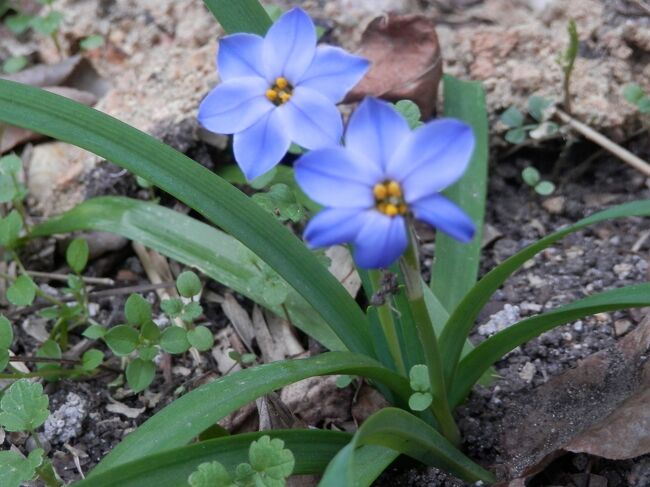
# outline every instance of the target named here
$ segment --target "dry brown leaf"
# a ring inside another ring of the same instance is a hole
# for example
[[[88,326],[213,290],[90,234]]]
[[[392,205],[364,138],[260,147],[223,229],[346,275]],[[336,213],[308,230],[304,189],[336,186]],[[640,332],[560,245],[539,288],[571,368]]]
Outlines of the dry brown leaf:
[[[613,460],[629,459],[650,453],[650,363],[647,359],[647,353],[650,346],[650,318],[646,318],[637,328],[619,341],[615,346],[587,357],[576,367],[554,378],[522,399],[507,416],[503,446],[507,466],[515,480],[527,479],[541,471],[552,461],[567,452],[585,453]],[[512,482],[499,485],[515,486]]]
[[[372,20],[362,37],[359,54],[372,62],[370,70],[362,80],[346,97],[346,102],[356,102],[367,96],[379,97],[392,101],[407,99],[413,100],[420,108],[424,117],[429,118],[434,112],[439,84],[442,76],[442,61],[441,52],[433,20],[421,15],[402,15],[391,13]]]
[[[248,313],[239,303],[232,294],[227,293],[222,304],[222,309],[227,318],[229,319],[237,333],[248,350],[248,351],[252,351],[252,343],[255,337],[255,332],[252,321]]]

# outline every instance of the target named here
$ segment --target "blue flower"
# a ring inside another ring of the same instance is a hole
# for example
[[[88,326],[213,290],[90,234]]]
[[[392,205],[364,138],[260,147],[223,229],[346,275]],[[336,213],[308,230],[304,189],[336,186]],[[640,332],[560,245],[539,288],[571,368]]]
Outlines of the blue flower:
[[[394,110],[390,104],[371,98],[364,100],[351,117],[345,136],[345,147],[333,147],[309,152],[298,160],[295,167],[296,179],[303,190],[311,199],[326,207],[309,222],[304,237],[312,247],[323,247],[345,243],[354,243],[354,259],[361,268],[385,268],[392,264],[404,251],[408,245],[407,218],[410,214],[463,242],[471,241],[476,231],[471,219],[456,205],[439,193],[459,179],[468,167],[475,143],[472,129],[465,123],[452,119],[442,119],[430,122],[411,132],[405,119]]]
[[[303,10],[295,8],[282,15],[263,38],[252,34],[235,34],[221,39],[217,62],[222,83],[209,93],[200,105],[198,117],[200,123],[210,131],[223,134],[234,134],[234,153],[239,166],[249,180],[265,173],[277,164],[287,152],[292,142],[308,149],[316,149],[340,144],[343,128],[341,116],[336,106],[350,89],[358,83],[369,67],[369,62],[362,58],[348,54],[342,49],[329,46],[317,46],[317,35],[313,22]]]

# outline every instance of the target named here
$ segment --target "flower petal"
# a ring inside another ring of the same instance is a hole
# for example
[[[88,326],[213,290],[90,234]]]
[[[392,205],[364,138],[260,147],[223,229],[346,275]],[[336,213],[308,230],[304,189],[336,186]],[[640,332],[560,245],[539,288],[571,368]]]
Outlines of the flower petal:
[[[212,132],[224,134],[232,134],[248,128],[275,107],[265,96],[266,84],[265,80],[261,78],[246,77],[248,78],[240,78],[222,83],[212,90],[200,104],[198,115],[198,119],[201,125]]]
[[[346,147],[385,169],[392,156],[402,141],[411,133],[406,121],[390,104],[373,98],[366,98],[351,116],[345,137]]]
[[[475,226],[471,218],[459,207],[454,203],[445,197],[439,194],[435,194],[419,200],[411,204],[410,206],[416,218],[429,224],[446,233],[457,240],[466,243],[473,239],[475,232]]]
[[[335,147],[309,152],[301,157],[294,166],[296,180],[305,193],[313,200],[322,205],[340,208],[370,208],[374,206],[374,199],[372,188],[378,177],[375,167],[366,165],[360,160],[350,158],[349,152],[340,147]]]
[[[312,150],[327,147],[340,145],[343,129],[342,117],[335,104],[316,91],[301,86],[295,89],[289,102],[280,107],[292,141],[303,147]]]
[[[350,90],[360,81],[368,70],[370,62],[364,58],[349,54],[341,48],[329,46],[319,46],[316,50],[316,54],[311,64],[297,84],[310,88],[324,95],[334,103],[339,103]]]
[[[370,210],[365,210],[357,208],[326,208],[313,217],[308,224],[305,230],[304,237],[311,247],[328,247],[334,245],[353,242],[363,224],[364,220]]]
[[[358,266],[364,268],[387,268],[401,256],[408,246],[408,237],[404,218],[400,216],[389,217],[376,211],[371,211],[365,219],[365,223],[359,232],[355,242],[354,259]]]
[[[286,77],[294,86],[311,64],[315,55],[317,39],[316,30],[313,22],[306,12],[299,8],[293,8],[281,16],[270,28],[264,40],[263,51],[263,57],[265,61],[265,69],[268,81],[272,81],[281,76]]]
[[[221,39],[219,43],[219,49],[217,57],[217,63],[219,75],[223,81],[235,78],[248,77],[258,77],[265,78],[264,66],[262,54],[264,40],[259,36],[251,34],[240,33],[229,35]]]
[[[443,119],[431,122],[415,130],[390,161],[388,168],[388,176],[401,182],[403,187],[406,201],[410,203],[425,196],[439,192],[455,182],[462,176],[469,164],[475,145],[473,132],[470,126],[458,120],[450,119]]]
[[[236,161],[248,180],[252,180],[268,171],[279,163],[288,150],[291,142],[287,132],[283,126],[279,110],[275,109],[271,111],[259,121],[244,131],[235,134],[233,146]]]

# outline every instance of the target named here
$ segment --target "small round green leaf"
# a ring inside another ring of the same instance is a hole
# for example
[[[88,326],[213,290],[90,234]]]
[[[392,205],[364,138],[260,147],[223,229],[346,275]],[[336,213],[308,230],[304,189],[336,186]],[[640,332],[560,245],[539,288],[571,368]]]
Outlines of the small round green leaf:
[[[427,365],[420,364],[412,367],[409,374],[411,388],[415,391],[424,392],[428,391],[430,388],[430,382],[428,370]]]
[[[81,41],[79,45],[81,49],[86,51],[95,49],[101,47],[105,44],[104,37],[100,35],[95,34],[87,37]]]
[[[133,328],[127,325],[119,325],[108,330],[104,337],[104,339],[107,344],[116,355],[127,355],[133,352],[137,346],[139,337],[139,333]]]
[[[523,143],[526,139],[527,134],[525,128],[516,128],[507,131],[505,135],[505,140],[515,145]]]
[[[187,339],[191,345],[198,350],[203,352],[211,349],[214,344],[214,337],[211,331],[207,327],[203,326],[199,326],[187,332]]]
[[[83,332],[83,336],[90,339],[98,339],[104,337],[106,333],[106,329],[100,325],[95,324],[90,326]]]
[[[131,294],[127,300],[125,306],[125,314],[128,324],[136,326],[140,326],[152,319],[152,308],[149,302],[147,301],[141,296],[137,294]]]
[[[138,354],[139,358],[145,361],[151,361],[155,358],[158,353],[158,348],[154,346],[145,346],[138,349]]]
[[[7,349],[11,346],[14,337],[12,323],[5,317],[0,314],[0,349]]]
[[[40,383],[30,381],[25,379],[21,379],[13,383],[5,393],[0,402],[0,424],[8,431],[32,431],[41,426],[45,421],[49,415],[48,407],[49,403],[48,397],[43,393],[43,389]]]
[[[163,331],[160,343],[161,348],[165,351],[172,354],[178,354],[186,352],[190,346],[187,336],[187,332],[182,328],[175,326],[170,326]]]
[[[23,166],[22,159],[13,153],[8,155],[0,158],[0,173],[8,175],[17,175],[21,171]]]
[[[71,269],[75,272],[80,273],[84,270],[88,262],[89,254],[89,249],[88,244],[85,239],[78,238],[73,240],[69,245],[66,252],[66,260]]]
[[[410,396],[409,401],[409,408],[414,411],[423,411],[427,409],[431,405],[433,398],[431,394],[427,392],[427,393],[416,392]]]
[[[158,326],[152,320],[148,320],[142,325],[141,332],[141,336],[146,340],[152,343],[158,343],[161,335],[161,332]]]
[[[348,375],[339,375],[336,380],[335,383],[338,388],[345,388],[351,384],[353,379],[353,377]]]
[[[173,298],[171,299],[166,299],[161,302],[161,308],[164,313],[171,318],[175,318],[181,314],[184,306],[182,300],[178,298]]]
[[[139,358],[129,362],[126,371],[126,376],[128,384],[134,392],[141,392],[149,386],[153,380],[155,375],[155,364],[150,361],[146,361]]]
[[[645,95],[643,88],[637,83],[627,83],[623,88],[623,96],[625,100],[632,104],[636,105]]]
[[[500,118],[501,122],[510,128],[517,128],[522,126],[524,121],[524,117],[520,110],[513,106],[509,108],[501,114]]]
[[[542,181],[534,187],[535,191],[535,192],[543,196],[547,196],[552,194],[555,190],[555,186],[552,182],[546,181]]]
[[[531,166],[524,169],[521,174],[524,182],[530,186],[536,186],[539,182],[541,178],[539,171]]]
[[[190,271],[185,271],[178,276],[176,282],[178,291],[183,297],[190,298],[197,295],[201,292],[202,288],[200,280],[198,276],[194,272]]]
[[[100,350],[94,349],[90,349],[83,354],[82,359],[82,363],[81,368],[85,371],[91,371],[95,369],[101,365],[104,358],[104,354]]]
[[[545,120],[548,116],[548,110],[553,104],[552,100],[542,97],[533,95],[529,98],[528,103],[528,111],[530,114],[536,121],[541,122]]]
[[[36,292],[36,286],[30,277],[24,275],[20,275],[7,290],[6,297],[14,306],[28,306],[32,304],[35,298]]]
[[[26,67],[28,63],[28,59],[24,56],[14,56],[5,60],[2,66],[2,71],[7,74],[11,74],[16,73],[20,71]]]

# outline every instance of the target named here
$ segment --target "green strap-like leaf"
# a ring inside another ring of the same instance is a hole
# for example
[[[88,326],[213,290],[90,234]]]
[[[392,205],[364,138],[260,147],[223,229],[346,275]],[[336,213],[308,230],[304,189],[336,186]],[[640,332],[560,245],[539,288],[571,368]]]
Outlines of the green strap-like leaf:
[[[596,313],[629,308],[650,306],[650,284],[641,284],[604,292],[579,300],[546,313],[523,320],[490,337],[479,345],[460,362],[452,387],[450,402],[454,405],[459,404],[469,392],[476,381],[490,366],[516,347],[553,328]]]
[[[355,449],[362,445],[379,445],[412,457],[424,463],[453,473],[462,479],[471,482],[482,480],[489,483],[495,481],[492,474],[473,462],[446,440],[443,436],[430,426],[411,414],[397,408],[385,408],[374,414],[363,423],[355,434],[352,442],[340,451],[328,467],[319,487],[339,487],[343,485],[353,486]]]
[[[484,91],[480,83],[462,81],[449,76],[444,76],[444,116],[461,119],[470,125],[473,129],[476,140],[476,145],[470,166],[461,180],[445,191],[445,195],[461,206],[474,221],[477,231],[473,241],[467,244],[461,243],[441,232],[437,232],[434,262],[432,268],[431,287],[446,310],[453,310],[475,283],[478,275],[487,188],[488,164],[488,125]]]
[[[452,384],[455,371],[465,341],[480,311],[499,287],[527,261],[538,253],[569,234],[580,230],[588,226],[611,219],[636,216],[650,216],[650,201],[633,201],[594,214],[570,226],[551,234],[535,243],[530,245],[506,260],[483,277],[467,294],[451,315],[440,339],[440,348],[443,358],[448,386]]]
[[[258,0],[204,0],[205,4],[222,26],[226,32],[230,34],[240,32],[244,32],[256,34],[261,36],[265,35],[272,22],[265,10]]]
[[[376,361],[363,356],[346,352],[329,352],[312,358],[282,361],[246,369],[200,387],[180,398],[153,416],[127,437],[108,454],[96,468],[95,472],[103,472],[118,465],[156,453],[187,444],[190,440],[227,415],[257,398],[291,383],[313,376],[339,374],[357,375],[381,382],[395,392],[402,400],[407,401],[410,391],[408,383],[404,378],[385,368]]]
[[[0,121],[45,134],[54,138],[77,145],[111,161],[139,175],[180,200],[235,237],[261,258],[303,296],[323,318],[351,351],[373,355],[366,317],[350,295],[295,236],[241,192],[199,164],[157,140],[105,114],[65,98],[40,89],[0,79]]]
[[[217,461],[233,472],[237,465],[248,460],[248,454],[251,443],[265,435],[283,440],[286,448],[292,451],[296,460],[294,475],[321,473],[332,458],[351,438],[351,434],[319,430],[275,430],[231,436],[198,443],[170,450],[125,463],[100,473],[92,472],[88,479],[72,484],[76,487],[141,487],[145,486],[166,487],[186,486],[188,477],[201,463]]]
[[[265,303],[263,281],[268,279],[280,280],[279,276],[269,269],[268,276],[263,271],[264,265],[262,261],[237,240],[221,231],[184,214],[149,202],[121,197],[102,197],[89,200],[61,215],[33,227],[30,237],[41,237],[61,233],[70,233],[83,230],[92,230],[116,233],[132,240],[137,241],[181,263],[193,267],[227,287],[244,295],[284,317],[284,309],[280,305]],[[329,349],[335,351],[345,351],[345,346],[324,321],[314,314],[313,310],[295,290],[291,289],[284,304],[288,310],[292,323]],[[258,279],[262,286],[252,285]]]

